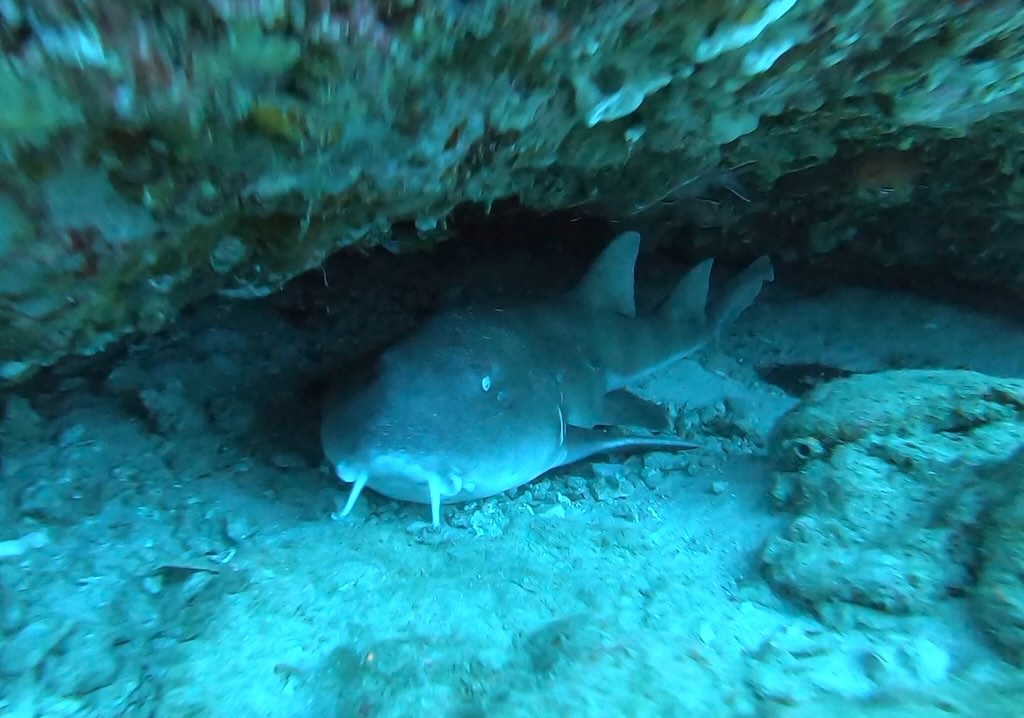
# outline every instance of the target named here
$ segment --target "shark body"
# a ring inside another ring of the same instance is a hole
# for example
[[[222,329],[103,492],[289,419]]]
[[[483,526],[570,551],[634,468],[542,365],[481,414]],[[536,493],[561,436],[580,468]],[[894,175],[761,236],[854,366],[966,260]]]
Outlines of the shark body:
[[[462,309],[440,313],[407,339],[386,351],[380,358],[375,379],[353,391],[335,393],[325,402],[321,435],[323,449],[337,476],[353,486],[342,514],[348,514],[365,487],[391,498],[431,505],[433,525],[440,525],[440,506],[494,495],[529,482],[550,470],[599,453],[617,450],[679,450],[696,448],[678,438],[610,432],[605,427],[629,426],[655,430],[668,428],[666,411],[623,390],[701,348],[755,299],[763,283],[774,278],[768,257],[761,257],[734,279],[711,305],[706,307],[711,260],[701,263],[687,273],[653,316],[636,317],[633,272],[641,237],[629,231],[612,240],[574,291],[554,301],[508,308]]]

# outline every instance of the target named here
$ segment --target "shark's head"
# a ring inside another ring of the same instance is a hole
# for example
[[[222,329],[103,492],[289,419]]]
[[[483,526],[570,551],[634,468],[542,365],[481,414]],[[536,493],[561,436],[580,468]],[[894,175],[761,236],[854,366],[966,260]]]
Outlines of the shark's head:
[[[324,452],[338,477],[354,486],[343,513],[348,513],[361,490],[366,486],[393,499],[430,504],[436,513],[441,502],[491,495],[522,482],[509,473],[533,469],[538,444],[551,453],[557,450],[562,426],[557,402],[531,377],[527,360],[477,317],[455,316],[434,323],[411,340],[393,347],[381,357],[374,377],[354,390],[337,390],[325,403],[321,435]]]

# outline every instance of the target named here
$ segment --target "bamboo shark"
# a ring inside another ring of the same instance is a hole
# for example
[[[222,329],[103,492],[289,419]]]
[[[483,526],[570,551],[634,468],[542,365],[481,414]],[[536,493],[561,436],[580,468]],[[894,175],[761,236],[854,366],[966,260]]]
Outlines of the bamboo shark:
[[[634,293],[634,267],[640,243],[639,233],[626,232],[609,243],[574,290],[558,300],[509,308],[463,309],[443,312],[380,357],[375,379],[353,391],[331,393],[324,405],[321,436],[323,449],[338,478],[353,485],[342,513],[346,516],[365,487],[391,498],[430,505],[434,526],[440,526],[440,506],[494,495],[526,483],[553,469],[599,453],[621,450],[682,450],[696,447],[676,437],[611,431],[610,427],[668,428],[667,411],[624,390],[703,347],[756,298],[764,282],[774,279],[770,259],[760,257],[732,281],[712,304],[706,305],[712,259],[691,268],[653,315],[637,318]]]

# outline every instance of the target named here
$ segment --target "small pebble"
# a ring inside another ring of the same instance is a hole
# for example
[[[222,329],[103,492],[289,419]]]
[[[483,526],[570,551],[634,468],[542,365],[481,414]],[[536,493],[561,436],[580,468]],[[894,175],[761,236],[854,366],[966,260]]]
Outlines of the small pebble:
[[[153,595],[159,594],[163,588],[163,581],[161,576],[157,575],[143,577],[141,584],[143,591],[148,594]]]
[[[252,535],[253,531],[247,520],[241,516],[230,516],[225,518],[224,529],[225,534],[228,539],[236,543],[241,543],[246,539]]]
[[[29,624],[16,634],[6,639],[0,651],[0,674],[11,676],[21,674],[38,666],[43,660],[70,631],[73,626],[69,623],[58,624],[54,621],[40,620]]]
[[[946,650],[930,641],[922,639],[904,648],[904,652],[914,672],[919,679],[930,682],[941,682],[947,680],[951,665],[951,657]]]
[[[565,507],[561,504],[557,504],[537,515],[542,517],[564,519],[566,515]]]
[[[707,644],[714,640],[716,634],[710,624],[706,623],[702,623],[699,627],[698,636],[702,643]]]
[[[86,427],[82,424],[74,424],[60,432],[57,440],[60,448],[66,448],[80,442],[84,437],[86,433]]]
[[[49,543],[49,538],[45,531],[40,530],[25,535],[17,539],[0,541],[0,559],[19,557],[31,550],[41,548]]]
[[[278,468],[288,470],[293,470],[305,468],[307,463],[300,455],[289,452],[277,452],[271,458],[271,463]]]

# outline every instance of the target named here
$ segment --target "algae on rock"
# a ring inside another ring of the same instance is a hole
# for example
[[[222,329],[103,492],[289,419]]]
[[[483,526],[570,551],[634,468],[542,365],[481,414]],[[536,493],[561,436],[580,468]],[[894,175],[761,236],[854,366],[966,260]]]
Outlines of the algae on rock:
[[[796,518],[766,545],[762,558],[766,577],[777,590],[804,600],[815,611],[824,616],[843,604],[855,604],[893,613],[927,613],[943,600],[971,591],[981,560],[981,536],[991,510],[1021,490],[1021,476],[1005,481],[989,469],[1024,449],[1024,380],[1004,379],[958,370],[907,370],[852,376],[816,388],[776,426],[771,449],[777,473],[772,496]],[[988,555],[997,556],[1003,550],[986,543]],[[984,541],[1001,541],[992,532]]]
[[[730,222],[747,237],[722,241],[722,251],[792,250],[797,256],[835,248],[820,217],[842,216],[835,237],[852,238],[841,246],[873,265],[945,257],[952,273],[1024,291],[1024,249],[1007,239],[1024,227],[1024,219],[1010,212],[1020,194],[1019,112],[1024,108],[1024,15],[1011,0],[982,3],[849,3],[833,1],[519,0],[387,2],[231,1],[182,3],[12,0],[0,5],[0,163],[0,214],[15,218],[15,229],[0,238],[0,267],[17,267],[16,278],[0,277],[0,380],[16,381],[68,354],[93,354],[130,331],[158,329],[190,301],[218,292],[261,297],[342,247],[380,245],[399,227],[413,247],[435,241],[457,208],[512,198],[532,210],[603,207],[612,218],[640,221],[633,213],[679,196],[682,218],[702,226]],[[885,148],[913,152],[912,162],[937,165],[895,188],[866,179],[867,201],[838,180],[857,158]],[[936,239],[920,228],[921,209],[899,213],[921,183],[935,208],[955,208],[960,221]],[[742,201],[710,185],[736,167],[745,166],[756,193]],[[99,199],[82,208],[39,186]],[[225,236],[238,244],[228,270],[220,255]],[[997,216],[990,245],[977,234]],[[885,225],[898,225],[884,242],[873,237]]]
[[[981,564],[975,598],[977,605],[977,619],[996,643],[1002,648],[1006,657],[1019,665],[1024,665],[1024,451],[1020,451],[1012,458],[995,469],[991,480],[1003,483],[1015,491],[1010,500],[996,507],[986,524],[982,543]]]

